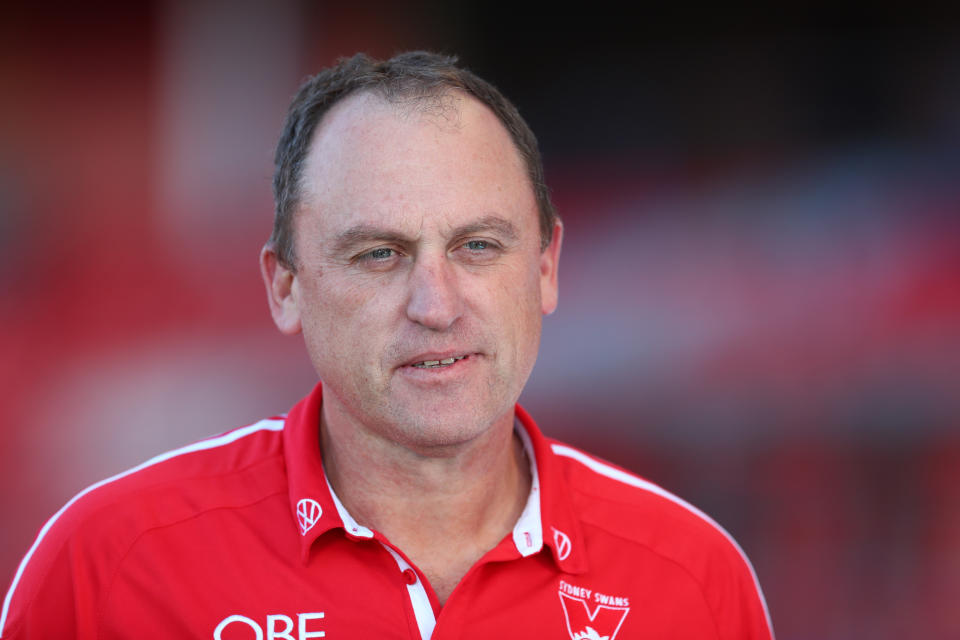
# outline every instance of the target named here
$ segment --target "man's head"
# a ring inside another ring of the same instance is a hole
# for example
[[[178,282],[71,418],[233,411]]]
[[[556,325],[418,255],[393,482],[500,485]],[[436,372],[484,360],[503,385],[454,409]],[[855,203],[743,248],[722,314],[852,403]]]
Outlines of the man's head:
[[[317,74],[302,85],[291,103],[276,152],[273,185],[275,204],[274,228],[269,241],[284,265],[296,269],[293,235],[293,220],[300,205],[303,169],[316,128],[327,112],[336,104],[350,95],[366,91],[374,93],[388,102],[426,108],[453,90],[469,94],[490,108],[509,133],[524,162],[536,198],[540,221],[541,244],[544,249],[549,242],[557,217],[545,183],[541,158],[535,136],[513,105],[492,85],[457,64],[457,58],[424,52],[406,52],[385,61],[377,61],[362,53],[339,61],[336,65]]]
[[[288,222],[292,256],[284,260],[279,243],[267,245],[261,254],[261,267],[274,319],[283,333],[303,333],[309,356],[324,385],[323,417],[326,423],[394,444],[426,450],[473,441],[496,425],[509,431],[515,403],[533,367],[539,343],[542,314],[552,312],[557,302],[557,267],[563,229],[555,218],[546,236],[540,199],[529,177],[529,163],[497,112],[466,90],[449,88],[440,91],[422,92],[405,101],[376,89],[356,90],[338,100],[315,125],[297,165],[295,213]]]

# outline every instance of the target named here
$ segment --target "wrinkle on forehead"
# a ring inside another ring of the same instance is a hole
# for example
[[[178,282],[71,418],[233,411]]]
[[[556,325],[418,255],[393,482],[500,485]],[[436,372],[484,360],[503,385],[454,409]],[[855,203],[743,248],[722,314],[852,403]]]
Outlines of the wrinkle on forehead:
[[[322,199],[317,191],[315,178],[323,172],[323,167],[316,164],[322,159],[322,165],[332,165],[341,160],[340,154],[351,154],[351,148],[342,146],[342,141],[326,142],[330,138],[353,138],[355,144],[363,144],[368,121],[387,115],[397,120],[399,124],[409,124],[414,122],[434,124],[440,133],[452,133],[461,131],[464,127],[462,106],[470,97],[460,91],[451,89],[423,94],[415,94],[411,92],[389,94],[383,90],[368,89],[346,97],[332,107],[323,117],[314,131],[309,151],[304,160],[305,167],[301,173],[299,189],[300,195],[298,210],[320,206]]]
[[[415,212],[406,206],[411,200],[431,202],[434,213],[448,209],[446,203],[438,202],[445,192],[443,184],[432,184],[439,177],[473,174],[478,184],[477,194],[502,192],[504,185],[518,179],[527,184],[529,180],[522,159],[507,130],[487,106],[461,91],[450,90],[437,94],[390,99],[374,91],[367,91],[346,98],[331,109],[317,128],[302,176],[301,200],[294,220],[295,234],[300,236],[302,216],[308,209],[322,216],[333,213],[350,217],[355,213],[391,207],[398,222]],[[433,137],[438,144],[449,147],[450,155],[447,165],[429,165]],[[477,213],[506,211],[512,204],[478,202]],[[426,149],[425,170],[422,174],[408,171],[420,163],[420,149]],[[422,218],[408,219],[408,233],[426,223]],[[469,138],[450,147],[449,135],[467,134]],[[376,203],[367,199],[372,192],[382,192],[383,197]],[[475,127],[487,127],[480,136],[467,132]],[[342,194],[350,194],[350,207],[343,208]],[[403,174],[402,182],[395,182],[394,170]],[[400,189],[385,188],[393,183]],[[459,207],[454,202],[451,212]]]

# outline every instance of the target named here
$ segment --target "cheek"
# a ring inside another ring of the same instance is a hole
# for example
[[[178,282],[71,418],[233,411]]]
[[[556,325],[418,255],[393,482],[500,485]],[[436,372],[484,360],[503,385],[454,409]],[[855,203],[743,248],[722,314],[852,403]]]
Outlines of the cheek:
[[[539,309],[541,294],[539,268],[529,260],[524,265],[524,269],[518,269],[513,275],[512,286],[506,288],[511,292],[513,303],[518,312],[526,316]]]
[[[371,320],[376,318],[375,305],[376,296],[367,289],[340,282],[335,282],[329,277],[303,293],[305,310],[302,314],[305,333],[316,355],[322,356],[326,353],[340,355],[345,352],[355,351],[365,340],[364,334],[368,331],[367,325]]]
[[[536,269],[526,268],[518,268],[503,272],[498,278],[485,281],[482,288],[486,303],[486,313],[493,316],[487,319],[499,333],[509,332],[518,350],[524,350],[528,339],[534,334],[539,335],[541,313],[540,306],[539,274]]]

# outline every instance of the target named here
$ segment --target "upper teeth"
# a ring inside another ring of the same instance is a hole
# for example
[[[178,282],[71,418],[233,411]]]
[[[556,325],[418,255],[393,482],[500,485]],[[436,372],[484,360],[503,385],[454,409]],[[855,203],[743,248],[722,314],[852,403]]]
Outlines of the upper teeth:
[[[429,360],[414,364],[413,366],[422,368],[427,367],[435,367],[443,365],[448,365],[462,359],[467,356],[458,356],[440,360]]]

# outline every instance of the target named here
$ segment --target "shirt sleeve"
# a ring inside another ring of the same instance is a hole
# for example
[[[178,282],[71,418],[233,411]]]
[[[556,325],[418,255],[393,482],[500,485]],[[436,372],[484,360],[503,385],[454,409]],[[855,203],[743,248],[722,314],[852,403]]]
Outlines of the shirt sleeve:
[[[72,566],[69,550],[65,547],[54,551],[40,540],[24,560],[15,575],[5,599],[3,613],[3,625],[0,635],[1,639],[79,638],[84,637],[77,625],[77,596],[78,584]]]
[[[705,586],[705,595],[714,615],[721,640],[773,640],[774,635],[765,598],[753,568],[746,556],[736,543],[731,540],[732,545],[721,557],[715,558],[708,570],[710,577]]]
[[[3,603],[0,640],[64,638],[93,640],[96,636],[98,604],[104,583],[108,578],[111,554],[109,541],[93,538],[85,533],[84,522],[94,521],[103,526],[110,518],[102,514],[92,519],[82,505],[62,509],[45,524],[21,562],[11,582]]]

